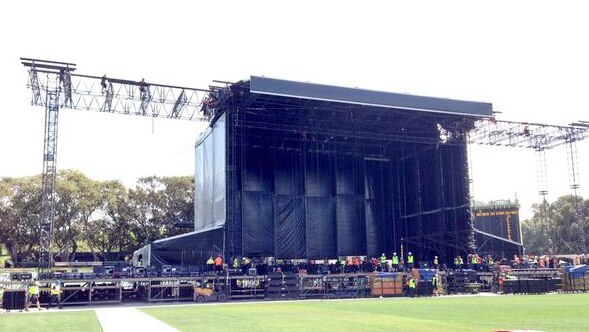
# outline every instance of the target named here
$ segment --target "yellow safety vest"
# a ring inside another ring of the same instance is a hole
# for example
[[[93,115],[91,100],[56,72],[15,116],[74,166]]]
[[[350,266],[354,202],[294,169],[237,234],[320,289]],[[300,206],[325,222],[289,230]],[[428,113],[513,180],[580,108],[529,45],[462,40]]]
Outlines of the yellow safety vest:
[[[407,257],[407,261],[409,264],[413,264],[414,263],[414,259],[413,255],[408,255]]]
[[[31,286],[30,286],[28,290],[30,295],[38,295],[39,293],[39,287],[35,285]]]

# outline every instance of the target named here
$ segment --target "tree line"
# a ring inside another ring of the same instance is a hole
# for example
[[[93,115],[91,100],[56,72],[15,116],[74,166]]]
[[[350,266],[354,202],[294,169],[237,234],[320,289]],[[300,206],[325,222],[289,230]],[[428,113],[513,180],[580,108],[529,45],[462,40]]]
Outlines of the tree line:
[[[589,200],[585,200],[578,196],[568,195],[560,197],[555,201],[551,203],[546,201],[539,204],[534,204],[532,208],[534,213],[532,218],[522,222],[522,233],[526,252],[538,255],[545,254],[578,254],[589,253]]]
[[[192,176],[174,177],[151,176],[138,179],[133,188],[127,188],[119,181],[95,181],[78,171],[62,170],[57,173],[56,186],[56,199],[53,241],[53,250],[56,260],[73,261],[80,252],[89,252],[94,260],[106,259],[114,253],[128,253],[147,243],[162,238],[186,232],[192,229],[194,208],[194,181]],[[589,252],[589,200],[569,195],[560,197],[552,203],[547,202],[533,205],[533,217],[522,222],[522,235],[527,253],[539,254],[576,254]],[[39,260],[39,246],[41,199],[41,175],[16,178],[6,177],[0,178],[0,256],[4,248],[13,263],[18,263]]]
[[[186,232],[193,226],[194,200],[193,176],[173,177],[164,177],[152,176],[138,179],[133,188],[127,188],[119,181],[97,181],[89,178],[79,171],[69,170],[62,170],[57,173],[55,216],[53,228],[53,252],[57,261],[73,261],[80,252],[90,252],[94,260],[104,259],[118,252],[130,252],[151,241]],[[8,177],[0,178],[0,250],[3,246],[13,263],[18,263],[38,260],[39,254],[40,215],[41,209],[41,175],[28,177],[12,178]]]

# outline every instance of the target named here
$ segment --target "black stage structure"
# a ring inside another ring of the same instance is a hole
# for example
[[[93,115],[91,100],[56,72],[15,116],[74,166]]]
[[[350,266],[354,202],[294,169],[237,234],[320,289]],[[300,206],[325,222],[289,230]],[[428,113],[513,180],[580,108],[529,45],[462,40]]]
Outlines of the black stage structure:
[[[466,144],[531,148],[536,152],[539,193],[545,199],[547,193],[545,151],[566,143],[570,186],[573,191],[574,218],[580,218],[576,194],[579,187],[576,142],[587,138],[589,121],[581,121],[562,126],[526,122],[498,121],[493,117],[491,104],[346,88],[257,77],[235,83],[213,81],[225,85],[199,89],[72,73],[77,65],[71,63],[25,58],[20,59],[29,72],[28,86],[32,92],[31,104],[45,107],[45,127],[43,183],[43,209],[40,221],[42,230],[40,268],[52,268],[51,233],[55,199],[53,178],[56,171],[58,112],[59,108],[210,122],[209,129],[199,138],[196,148],[195,232],[155,241],[137,252],[149,265],[198,265],[205,257],[221,253],[226,259],[241,256],[269,256],[279,258],[333,258],[337,256],[377,256],[383,253],[414,251],[420,261],[436,254],[447,261],[457,254],[484,250],[492,234],[475,223],[469,207],[469,197]],[[511,245],[519,246],[516,238]]]
[[[274,257],[280,259],[322,259],[343,256],[377,256],[411,252],[420,260],[430,259],[436,254],[446,261],[473,250],[474,240],[470,204],[466,133],[475,127],[475,121],[492,117],[492,104],[436,98],[289,81],[252,76],[249,81],[241,81],[214,90],[204,110],[214,114],[211,124],[198,140],[196,146],[195,203],[195,232],[152,242],[149,264],[199,264],[211,255],[222,254],[226,260],[235,257]]]

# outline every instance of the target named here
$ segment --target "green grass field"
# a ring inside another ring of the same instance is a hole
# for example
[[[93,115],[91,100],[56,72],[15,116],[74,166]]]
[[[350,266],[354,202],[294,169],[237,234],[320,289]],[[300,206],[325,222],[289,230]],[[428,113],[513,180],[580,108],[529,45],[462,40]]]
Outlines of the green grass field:
[[[141,310],[185,332],[192,331],[310,331],[314,332],[331,331],[489,331],[505,329],[524,329],[548,331],[589,331],[589,294],[561,294],[563,295],[454,297],[424,298],[404,298],[316,301],[244,303],[232,303],[204,305],[145,307]],[[82,331],[102,331],[93,311],[63,311],[61,312],[0,314],[0,331]]]
[[[102,330],[94,312],[90,310],[82,311],[66,311],[44,312],[40,313],[35,311],[32,307],[30,313],[20,313],[16,312],[9,314],[0,314],[0,331],[5,332],[26,332],[33,331],[42,332],[49,331],[72,332],[101,332]]]
[[[380,299],[337,301],[313,301],[207,306],[198,306],[171,308],[145,308],[145,312],[183,331],[310,331],[314,332],[327,331],[490,331],[502,329],[525,329],[549,331],[589,331],[589,294],[565,294],[561,295],[475,297],[463,297]]]

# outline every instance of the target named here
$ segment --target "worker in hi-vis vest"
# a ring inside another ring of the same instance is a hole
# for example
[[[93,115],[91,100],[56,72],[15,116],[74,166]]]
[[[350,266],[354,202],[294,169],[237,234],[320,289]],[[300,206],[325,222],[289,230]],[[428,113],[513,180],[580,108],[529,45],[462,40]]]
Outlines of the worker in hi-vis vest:
[[[396,252],[394,252],[392,258],[391,263],[393,271],[394,272],[398,271],[399,265],[399,257],[398,257]]]
[[[411,252],[408,252],[407,259],[407,269],[410,269],[414,267],[414,257]]]

